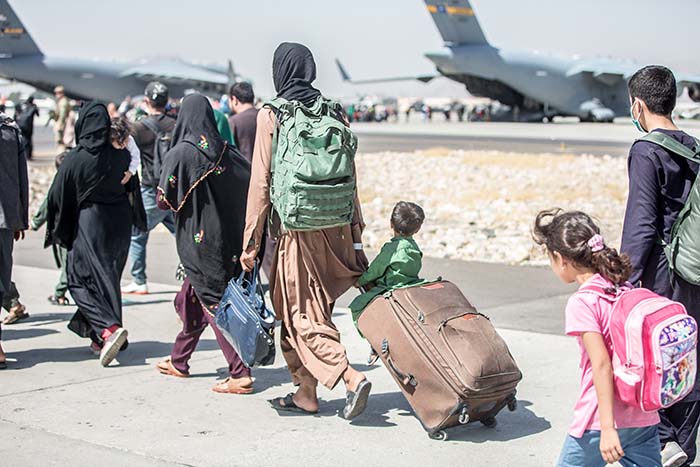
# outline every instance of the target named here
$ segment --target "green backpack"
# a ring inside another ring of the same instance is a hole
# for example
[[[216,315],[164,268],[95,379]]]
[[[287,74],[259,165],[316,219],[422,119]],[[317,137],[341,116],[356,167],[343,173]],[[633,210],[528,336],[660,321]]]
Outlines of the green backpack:
[[[350,224],[353,216],[356,187],[354,159],[357,148],[357,138],[339,118],[343,114],[340,104],[321,97],[309,108],[298,102],[276,98],[264,104],[275,112],[278,122],[278,130],[273,137],[270,199],[274,209],[286,230],[317,230]]]
[[[670,242],[666,243],[664,239],[660,237],[659,242],[664,248],[672,272],[691,284],[700,285],[700,176],[695,180],[685,203],[672,227],[670,235]],[[644,136],[641,140],[652,142],[675,154],[679,155],[693,162],[700,163],[700,141],[696,140],[696,145],[694,149],[689,148],[671,137],[660,132],[653,132]]]

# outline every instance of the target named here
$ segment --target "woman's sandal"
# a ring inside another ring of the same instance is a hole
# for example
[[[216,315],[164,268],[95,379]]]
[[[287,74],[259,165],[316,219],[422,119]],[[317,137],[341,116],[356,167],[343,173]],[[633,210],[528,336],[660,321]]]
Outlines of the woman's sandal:
[[[2,324],[9,325],[16,323],[30,317],[26,311],[26,307],[22,304],[19,304],[12,308],[11,308],[8,315],[2,323]]]
[[[170,358],[165,360],[157,363],[156,366],[157,370],[162,374],[167,375],[183,378],[189,377],[189,373],[182,372],[178,370],[174,367]]]
[[[62,297],[54,295],[52,295],[48,297],[48,301],[53,305],[58,306],[66,306],[70,305],[70,302],[68,298],[64,296]]]
[[[252,385],[252,378],[250,385],[245,385],[235,384],[235,378],[229,377],[215,385],[211,390],[218,393],[231,394],[250,394],[254,392]],[[234,384],[230,383],[234,382]]]
[[[6,361],[1,361],[0,364],[0,370],[4,370],[8,368]]]
[[[360,415],[365,410],[372,385],[367,379],[363,379],[359,384],[355,391],[347,391],[346,400],[346,404],[343,410],[343,417],[348,420],[351,420]]]
[[[277,398],[269,400],[268,401],[272,407],[278,411],[285,411],[299,413],[307,415],[313,415],[318,413],[318,410],[314,411],[309,411],[298,406],[294,402],[293,397],[294,393],[290,393],[283,398]]]

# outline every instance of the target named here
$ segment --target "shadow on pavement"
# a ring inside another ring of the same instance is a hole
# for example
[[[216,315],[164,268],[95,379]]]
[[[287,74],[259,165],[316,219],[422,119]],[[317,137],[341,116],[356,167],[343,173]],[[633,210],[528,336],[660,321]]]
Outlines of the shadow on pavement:
[[[10,325],[9,329],[7,325],[3,327],[3,341],[17,340],[22,339],[37,337],[53,334],[59,333],[59,331],[52,329],[37,328],[21,329],[16,329],[11,326]]]
[[[135,306],[150,305],[162,303],[171,303],[173,299],[168,299],[141,301],[134,301],[127,299],[123,299],[122,306],[124,307]]]
[[[533,435],[542,432],[551,428],[551,423],[544,418],[538,416],[528,408],[533,403],[519,399],[517,411],[511,413],[506,409],[502,410],[497,417],[499,424],[494,428],[488,428],[478,422],[472,423],[466,426],[460,426],[447,429],[450,441],[456,441],[482,443],[489,441],[508,441]],[[394,426],[397,424],[389,420],[389,412],[398,410],[398,416],[414,416],[412,409],[401,392],[394,392],[371,395],[365,412],[350,423],[355,426],[376,427],[380,428]],[[339,413],[345,405],[345,400],[339,399],[324,404],[321,412],[329,412],[329,408],[335,414]]]
[[[8,358],[17,361],[12,363],[12,369],[27,369],[46,362],[56,363],[89,361],[94,360],[97,365],[97,357],[92,354],[89,348],[89,340],[85,339],[85,346],[57,348],[39,348],[22,351],[14,351],[7,349]],[[129,348],[121,353],[116,357],[117,364],[112,363],[112,366],[128,367],[133,366],[142,366],[152,364],[146,362],[147,359],[158,358],[169,356],[172,348],[172,342],[147,341],[129,342]],[[217,341],[204,339],[199,342],[198,350],[213,350],[218,349]]]
[[[466,441],[478,443],[483,443],[489,441],[508,441],[533,435],[547,430],[551,428],[551,423],[543,417],[539,417],[532,411],[527,408],[533,405],[530,401],[522,400],[518,400],[518,407],[515,412],[510,412],[506,409],[502,410],[497,417],[498,425],[494,428],[487,428],[478,422],[470,424],[464,427],[457,427],[448,431],[450,441]]]
[[[156,358],[164,358],[170,356],[174,341],[173,335],[173,342],[147,341],[139,341],[129,342],[129,348],[118,355],[117,360],[122,367],[152,365],[145,360]],[[202,339],[199,341],[193,356],[199,351],[207,351],[220,349],[215,339]],[[196,362],[189,363],[196,366]]]

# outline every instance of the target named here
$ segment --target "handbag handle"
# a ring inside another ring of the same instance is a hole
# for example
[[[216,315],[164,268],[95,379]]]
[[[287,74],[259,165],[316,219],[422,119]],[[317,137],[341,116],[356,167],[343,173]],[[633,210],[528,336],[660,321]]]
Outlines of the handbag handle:
[[[249,272],[251,278],[246,289],[248,293],[248,297],[251,299],[257,295],[259,297],[264,309],[266,306],[265,301],[265,297],[263,292],[261,283],[260,278],[260,267],[259,260],[255,259],[253,270]],[[239,276],[236,282],[241,285],[247,273],[244,269]]]

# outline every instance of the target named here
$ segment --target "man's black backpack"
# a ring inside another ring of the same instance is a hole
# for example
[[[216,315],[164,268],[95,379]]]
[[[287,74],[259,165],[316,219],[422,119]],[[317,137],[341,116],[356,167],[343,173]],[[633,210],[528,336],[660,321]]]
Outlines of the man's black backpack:
[[[172,144],[172,131],[164,131],[152,120],[147,117],[140,121],[155,135],[154,145],[152,150],[153,158],[153,166],[154,178],[156,182],[159,180],[163,161]]]

